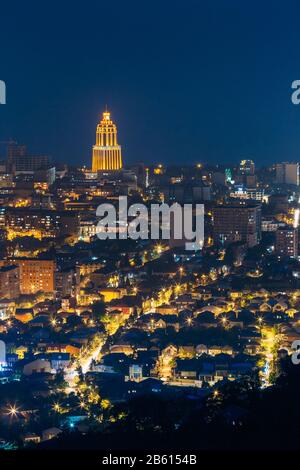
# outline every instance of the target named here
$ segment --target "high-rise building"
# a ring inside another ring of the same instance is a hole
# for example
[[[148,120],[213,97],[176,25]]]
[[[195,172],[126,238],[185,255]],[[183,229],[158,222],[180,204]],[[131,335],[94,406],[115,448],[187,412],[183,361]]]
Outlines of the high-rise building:
[[[230,205],[224,205],[215,207],[213,214],[213,220],[214,242],[218,244],[224,244],[224,245],[239,241],[245,242],[249,247],[253,247],[259,243],[261,236],[261,208],[260,204],[232,204]]]
[[[14,265],[10,265],[6,266],[2,266],[0,269],[0,299],[16,299],[20,294],[20,287],[19,270],[18,266]]]
[[[294,258],[298,256],[298,230],[290,225],[285,227],[281,228],[276,231],[276,240],[275,251],[278,256],[285,257],[290,257]]]
[[[273,214],[280,213],[288,213],[289,206],[288,195],[289,194],[281,193],[277,193],[270,195],[269,202],[269,206]]]
[[[6,208],[4,207],[0,207],[0,230],[4,228],[6,224]]]
[[[299,163],[295,163],[283,162],[284,163],[280,163],[276,164],[276,183],[281,184],[286,184],[299,186]]]
[[[7,230],[9,238],[14,238],[18,234],[27,232],[28,234],[37,238],[64,236],[69,235],[78,235],[79,225],[79,219],[77,211],[56,211],[44,209],[18,208],[4,208],[4,211],[0,208],[0,227],[3,226],[3,221]]]
[[[207,183],[199,182],[195,184],[183,184],[179,183],[175,184],[171,184],[167,186],[163,186],[161,189],[164,196],[164,201],[168,203],[172,203],[176,202],[184,204],[187,203],[193,203],[205,201],[209,201],[211,198],[211,188]]]
[[[20,259],[22,258],[14,260],[14,264],[19,265],[20,275],[20,290],[22,294],[32,294],[36,293],[40,291],[48,293],[53,293],[55,289],[55,282],[54,278],[55,274],[55,263],[53,260],[31,259]]]
[[[255,165],[253,161],[251,160],[241,160],[239,167],[239,171],[241,175],[254,175],[255,173]]]
[[[25,157],[27,154],[27,146],[18,144],[15,142],[9,142],[7,148],[7,159],[8,163],[13,163],[14,159],[18,158],[19,157]]]
[[[69,268],[56,272],[55,279],[55,283],[56,287],[57,295],[60,298],[73,296],[75,295],[76,279],[76,273],[74,269]]]
[[[117,127],[110,117],[110,113],[106,111],[103,114],[103,118],[97,126],[96,135],[96,143],[93,147],[92,170],[93,172],[104,171],[109,171],[120,170],[122,166],[121,146],[117,142]]]
[[[7,150],[7,167],[8,171],[15,174],[22,173],[31,173],[37,170],[44,169],[48,168],[51,164],[51,158],[46,155],[32,155],[27,153],[27,147],[24,145],[19,145],[15,143],[9,143]]]

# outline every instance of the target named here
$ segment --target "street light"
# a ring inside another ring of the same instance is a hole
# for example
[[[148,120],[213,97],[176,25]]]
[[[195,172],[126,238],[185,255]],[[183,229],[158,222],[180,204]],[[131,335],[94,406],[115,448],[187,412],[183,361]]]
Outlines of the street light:
[[[18,413],[19,410],[18,409],[16,406],[17,405],[9,405],[7,412],[8,415],[12,417],[16,417]]]
[[[59,403],[54,403],[53,408],[54,411],[59,412],[60,411],[60,407]]]
[[[158,254],[161,254],[162,252],[162,245],[158,244],[157,246],[156,244],[156,250]]]

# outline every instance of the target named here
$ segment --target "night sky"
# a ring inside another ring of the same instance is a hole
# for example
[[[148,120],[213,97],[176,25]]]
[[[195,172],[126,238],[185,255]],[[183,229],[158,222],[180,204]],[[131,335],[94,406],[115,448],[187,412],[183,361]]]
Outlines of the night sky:
[[[97,121],[106,104],[117,124],[125,163],[138,161],[192,164],[196,162],[231,163],[243,158],[252,158],[259,164],[283,160],[300,160],[300,107],[291,104],[291,82],[300,78],[300,1],[189,0],[128,0],[71,2],[67,1],[29,1],[0,2],[0,79],[7,82],[7,105],[0,105],[0,141],[11,137],[22,143],[26,143],[34,153],[49,153],[57,161],[90,165]]]

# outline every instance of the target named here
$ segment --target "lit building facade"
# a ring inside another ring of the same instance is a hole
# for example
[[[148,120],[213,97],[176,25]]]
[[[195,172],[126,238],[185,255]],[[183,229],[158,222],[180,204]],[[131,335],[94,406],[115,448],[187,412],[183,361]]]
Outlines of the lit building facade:
[[[215,207],[213,212],[214,222],[213,228],[214,232],[214,242],[217,244],[228,245],[228,244],[240,241],[247,243],[248,247],[252,247],[258,244],[261,238],[261,206],[258,204],[233,204],[231,205],[224,205]]]
[[[117,127],[110,117],[110,113],[106,111],[103,113],[103,117],[97,127],[96,134],[96,143],[93,147],[92,170],[93,172],[104,171],[113,171],[122,169],[122,162],[121,147],[117,141]]]
[[[5,227],[7,232],[8,239],[12,239],[18,236],[33,236],[41,239],[45,237],[49,237],[54,238],[58,236],[74,235],[78,235],[79,221],[78,214],[72,211],[57,211],[40,209],[22,208],[10,208],[4,208],[3,212],[0,208],[0,227]]]
[[[22,294],[33,294],[39,292],[53,293],[55,289],[55,262],[52,260],[28,259],[16,259],[13,263],[19,266],[20,274],[20,290]]]
[[[235,185],[233,191],[230,192],[230,197],[232,198],[246,200],[252,200],[268,202],[268,197],[265,193],[263,188],[247,188],[243,185]]]
[[[278,256],[283,257],[287,257],[296,258],[298,255],[298,230],[291,226],[287,226],[276,231],[276,240],[275,251]]]
[[[245,175],[254,175],[255,173],[255,165],[253,161],[251,160],[241,160],[239,167],[239,170],[240,174]]]

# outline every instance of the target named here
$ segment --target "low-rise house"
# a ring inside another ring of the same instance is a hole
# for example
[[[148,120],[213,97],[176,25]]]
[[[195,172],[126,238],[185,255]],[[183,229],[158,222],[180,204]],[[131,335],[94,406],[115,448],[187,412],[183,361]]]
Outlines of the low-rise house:
[[[41,314],[39,315],[38,315],[29,322],[30,326],[30,327],[39,328],[43,328],[49,326],[50,321],[50,317],[46,314]]]
[[[116,299],[111,301],[107,307],[108,311],[113,310],[120,310],[123,315],[128,316],[132,315],[135,311],[135,310],[140,311],[141,311],[142,307],[142,299],[140,295],[125,295],[120,299]]]
[[[112,353],[104,356],[101,361],[100,365],[96,367],[98,371],[108,373],[120,373],[124,375],[128,374],[128,371],[131,360],[130,359],[126,354],[122,353]]]
[[[79,345],[83,345],[87,344],[89,340],[92,335],[97,333],[97,329],[85,327],[74,332],[70,335],[69,339],[73,344],[74,342],[76,347],[79,343]]]
[[[244,309],[238,312],[238,321],[242,322],[243,324],[243,329],[245,326],[254,325],[256,324],[256,319],[254,313],[247,309]]]
[[[223,346],[213,345],[208,347],[208,354],[212,356],[215,356],[221,354],[223,352],[222,347]]]
[[[195,299],[193,298],[192,294],[183,294],[178,297],[178,298],[174,300],[174,304],[178,307],[179,310],[186,309],[193,307],[195,303]]]
[[[34,315],[33,314],[33,309],[31,308],[17,308],[15,312],[15,318],[23,323],[27,323],[30,321],[32,321]]]
[[[195,357],[196,353],[195,348],[193,345],[180,345],[178,349],[178,356],[181,358],[191,358]]]
[[[244,350],[245,354],[250,355],[256,355],[260,353],[261,351],[261,347],[259,342],[251,342],[250,344],[246,344],[244,348]]]
[[[160,380],[152,378],[148,378],[139,382],[132,382],[134,381],[127,382],[128,384],[128,389],[127,391],[129,399],[131,396],[142,395],[147,395],[151,393],[161,393],[163,390],[164,385],[163,384]]]
[[[122,288],[112,287],[106,287],[104,288],[100,288],[99,290],[99,294],[103,296],[104,296],[104,302],[110,302],[115,299],[120,299],[125,296],[127,292],[126,289]]]
[[[70,354],[68,353],[51,353],[47,355],[50,361],[52,369],[53,369],[57,372],[63,370],[64,370],[69,366],[70,362]]]
[[[240,317],[236,313],[231,311],[232,312],[227,313],[226,316],[227,323],[225,324],[230,328],[243,328],[244,324],[244,323]]]
[[[129,367],[129,374],[128,378],[130,381],[134,381],[139,382],[144,379],[143,374],[143,366],[139,364],[131,364]]]
[[[208,354],[208,348],[205,344],[201,344],[196,346],[196,355],[199,356],[200,356],[204,354]]]
[[[44,351],[47,353],[68,353],[72,356],[76,356],[80,353],[80,348],[77,346],[70,344],[54,344],[50,343],[52,344],[45,344],[44,347]]]
[[[192,297],[194,300],[198,300],[209,301],[211,298],[212,300],[212,294],[211,289],[206,287],[201,286],[196,288],[195,288],[192,293]]]
[[[164,321],[162,316],[158,314],[145,314],[147,315],[142,315],[137,321],[137,326],[142,329],[146,331],[150,330],[161,329],[166,328],[166,322]]]
[[[164,315],[155,313],[153,314],[149,314],[143,315],[137,320],[137,324],[139,328],[143,329],[145,331],[160,329],[164,329],[168,327],[174,328],[176,332],[179,331],[180,325],[179,320],[177,315],[166,314]]]
[[[239,354],[232,359],[231,366],[230,368],[232,373],[236,376],[239,376],[247,374],[251,372],[256,366],[257,358],[244,354]]]
[[[156,307],[155,308],[156,313],[163,315],[176,315],[178,314],[178,310],[177,306],[173,305],[167,305],[166,304]]]
[[[51,427],[53,428],[50,428],[43,430],[42,435],[42,441],[47,441],[57,437],[58,436],[62,433],[62,430],[56,427]]]
[[[210,312],[214,314],[214,316],[217,316],[224,312],[224,309],[219,307],[215,305],[207,305],[202,308],[196,311],[196,315],[200,315],[204,313],[205,312]]]
[[[240,333],[240,339],[243,340],[248,341],[248,343],[249,343],[253,341],[259,341],[261,337],[261,334],[256,329],[252,328],[244,328]]]
[[[28,433],[24,435],[22,439],[25,445],[28,444],[32,443],[37,444],[41,442],[41,437],[38,435],[34,433]]]
[[[178,360],[176,361],[176,365],[175,374],[178,379],[187,379],[196,380],[198,377],[201,366],[201,364],[199,360],[195,359],[185,359],[183,360]]]
[[[264,312],[271,312],[272,310],[272,306],[267,302],[263,302],[262,304],[258,305],[258,307],[259,311]]]
[[[209,311],[203,311],[202,313],[197,316],[193,322],[193,328],[197,329],[198,327],[199,329],[206,328],[214,328],[219,326],[219,323],[213,313]]]
[[[134,351],[133,347],[129,344],[116,344],[110,347],[110,352],[113,353],[123,353],[127,355],[132,355]]]
[[[44,373],[51,373],[51,369],[52,370],[50,361],[42,358],[38,359],[35,359],[24,365],[23,370],[23,374],[28,376],[33,374]]]

